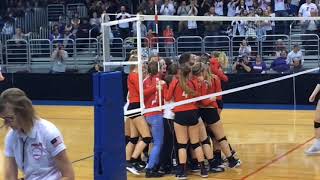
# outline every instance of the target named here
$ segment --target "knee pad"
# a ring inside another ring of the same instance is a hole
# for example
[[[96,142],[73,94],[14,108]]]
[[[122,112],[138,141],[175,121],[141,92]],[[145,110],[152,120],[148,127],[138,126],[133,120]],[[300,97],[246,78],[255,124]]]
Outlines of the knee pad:
[[[204,145],[206,144],[211,145],[209,137],[208,137],[203,141],[201,142],[203,146]]]
[[[137,144],[139,140],[139,137],[133,137],[132,139],[131,137],[129,141],[133,144]]]
[[[182,144],[178,143],[177,145],[177,149],[186,149],[187,148],[187,144]]]
[[[227,139],[225,135],[224,137],[218,140],[219,143],[223,141],[227,141]]]
[[[200,143],[194,143],[196,144],[191,144],[192,149],[194,150],[201,146]]]
[[[130,136],[125,136],[125,138],[126,146],[130,141]]]
[[[316,122],[314,122],[314,128],[320,128],[320,123]]]
[[[148,145],[149,144],[152,142],[152,137],[146,137],[142,138],[142,141],[146,144]]]

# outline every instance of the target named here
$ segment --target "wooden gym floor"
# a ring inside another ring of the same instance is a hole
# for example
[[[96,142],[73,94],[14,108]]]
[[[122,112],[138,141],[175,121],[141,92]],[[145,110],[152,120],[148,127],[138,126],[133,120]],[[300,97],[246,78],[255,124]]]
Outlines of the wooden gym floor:
[[[320,179],[320,156],[308,157],[304,155],[304,150],[313,142],[313,123],[314,111],[268,110],[224,110],[222,117],[224,122],[226,132],[231,143],[237,151],[242,163],[240,168],[232,170],[228,170],[224,173],[216,174],[210,174],[209,179],[232,179],[236,180],[245,179],[259,180],[262,179],[296,179],[302,179],[306,180],[315,179]],[[68,147],[68,153],[73,163],[77,180],[93,180],[93,161],[92,157],[93,151],[93,107],[61,106],[36,106],[36,110],[41,117],[50,121],[57,125],[64,135],[65,142]],[[4,130],[0,130],[0,135],[0,176],[3,176],[3,141],[5,134]],[[144,179],[144,176],[139,177],[128,175],[128,180],[135,180]],[[203,179],[195,174],[188,179],[196,180]],[[161,179],[170,180],[176,179],[172,176],[167,176]]]

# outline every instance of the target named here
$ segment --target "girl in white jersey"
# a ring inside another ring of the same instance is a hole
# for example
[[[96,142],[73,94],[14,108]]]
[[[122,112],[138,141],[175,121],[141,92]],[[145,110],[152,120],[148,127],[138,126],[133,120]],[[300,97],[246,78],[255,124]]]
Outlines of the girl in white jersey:
[[[43,119],[39,118],[36,114],[31,101],[22,90],[15,88],[10,88],[0,94],[0,116],[3,122],[0,125],[3,123],[2,127],[9,127],[11,128],[5,139],[5,152],[4,179],[9,180],[18,180],[18,169],[20,169],[23,173],[25,180],[74,180],[74,173],[71,163],[68,158],[65,146],[61,134],[55,125]]]

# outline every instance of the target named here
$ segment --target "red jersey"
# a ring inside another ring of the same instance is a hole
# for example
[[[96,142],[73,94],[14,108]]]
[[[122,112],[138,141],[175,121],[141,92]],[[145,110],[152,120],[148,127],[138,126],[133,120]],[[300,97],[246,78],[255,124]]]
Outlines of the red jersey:
[[[227,82],[228,80],[228,78],[221,69],[220,63],[219,63],[217,58],[211,58],[210,62],[210,66],[211,72],[219,77],[222,81]]]
[[[205,95],[216,93],[216,89],[217,90],[215,86],[216,86],[214,77],[211,81],[211,83],[212,83],[210,87],[208,83],[209,82],[203,82],[201,86],[201,94],[202,96]],[[208,99],[206,99],[201,101],[200,107],[204,108],[205,107],[211,107],[218,108],[217,102],[214,100],[215,101]]]
[[[139,87],[139,77],[137,72],[131,72],[128,77],[127,82],[128,89],[129,95],[129,103],[136,103],[140,102]],[[153,91],[154,90],[150,88],[148,89],[144,89],[144,96],[146,96],[150,95]]]
[[[193,98],[199,95],[200,94],[197,94],[194,96],[189,95],[185,93],[181,87],[178,79],[173,79],[169,86],[169,88],[164,88],[165,98],[166,101],[171,101],[173,98],[174,102],[177,102]],[[196,102],[192,102],[192,103],[185,104],[180,106],[174,107],[173,111],[175,112],[179,112],[198,109],[197,103]],[[195,93],[200,92],[200,87],[201,87],[197,80],[198,79],[193,78],[192,80],[187,81],[187,86],[195,92]]]
[[[221,92],[222,90],[221,81],[219,77],[215,77],[217,78],[213,78],[214,82],[215,90],[215,92]],[[216,100],[217,99],[218,100],[222,100],[222,96],[217,96]]]
[[[158,107],[159,105],[159,92],[157,88],[156,87],[159,81],[159,77],[157,76],[149,76],[149,77],[145,79],[143,84],[144,88],[144,99],[145,107],[148,108]],[[162,114],[162,111],[154,111],[156,112],[152,112],[144,114],[147,117],[151,116],[156,115]],[[162,90],[161,100],[162,102],[163,96],[163,92]]]

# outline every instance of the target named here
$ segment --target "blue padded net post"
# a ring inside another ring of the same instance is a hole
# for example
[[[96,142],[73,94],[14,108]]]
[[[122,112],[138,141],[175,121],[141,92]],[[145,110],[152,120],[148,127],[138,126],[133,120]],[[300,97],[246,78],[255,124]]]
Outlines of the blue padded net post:
[[[94,180],[127,180],[126,173],[125,146],[124,131],[123,95],[122,76],[121,72],[111,72],[107,73],[98,73],[93,76],[94,106],[94,139]]]

